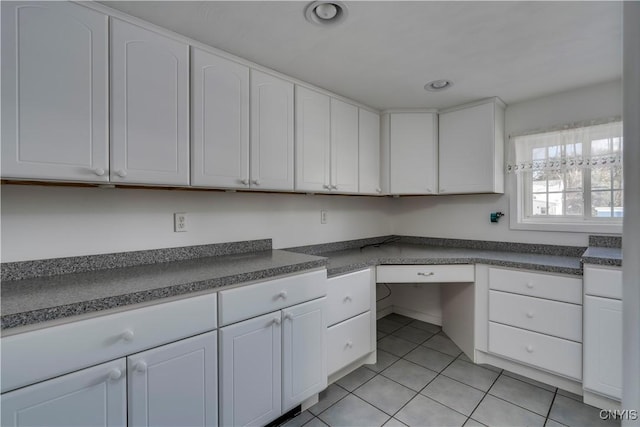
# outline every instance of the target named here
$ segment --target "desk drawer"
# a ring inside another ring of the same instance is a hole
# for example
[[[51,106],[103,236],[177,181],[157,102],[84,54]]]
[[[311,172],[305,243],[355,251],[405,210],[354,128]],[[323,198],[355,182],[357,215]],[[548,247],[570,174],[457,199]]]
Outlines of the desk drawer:
[[[2,338],[2,392],[20,387],[144,350],[187,337],[212,330],[216,328],[216,294],[208,294],[103,316],[10,336]]]
[[[325,296],[327,295],[327,285],[326,270],[317,271],[293,275],[222,291],[219,294],[220,327],[226,325],[274,311]]]
[[[489,320],[492,321],[554,336],[582,343],[582,306],[526,296],[491,290],[489,294]]]
[[[619,268],[608,268],[596,267],[585,265],[584,270],[584,280],[585,294],[590,295],[616,299],[622,299],[622,270]]]
[[[489,288],[492,289],[560,301],[577,304],[582,304],[582,278],[578,278],[548,274],[530,272],[495,268],[489,268]]]
[[[329,375],[334,373],[372,351],[371,334],[371,315],[369,311],[327,329],[327,366]]]
[[[333,325],[342,321],[369,310],[371,305],[371,270],[365,270],[344,275],[328,279],[327,284],[328,324]]]
[[[489,321],[489,352],[547,370],[580,381],[582,377],[582,345],[575,342],[499,324]]]
[[[463,265],[390,265],[378,266],[376,272],[376,283],[441,283],[452,282],[457,283],[474,282],[475,278],[474,265],[461,264]]]

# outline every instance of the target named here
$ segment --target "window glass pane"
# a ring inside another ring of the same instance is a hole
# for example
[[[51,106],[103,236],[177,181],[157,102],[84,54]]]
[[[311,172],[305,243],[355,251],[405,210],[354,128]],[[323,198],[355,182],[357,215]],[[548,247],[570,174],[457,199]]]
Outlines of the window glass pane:
[[[609,191],[592,191],[591,194],[592,202],[591,200],[592,208],[592,216],[597,217],[611,217],[611,199],[612,193]]]
[[[611,172],[612,172],[610,167],[595,167],[591,169],[591,185],[592,189],[612,189]]]
[[[547,216],[547,196],[545,193],[541,194],[532,194],[532,216]]]
[[[613,194],[614,209],[613,216],[616,217],[623,217],[623,192],[621,191],[614,191]]]
[[[564,215],[563,206],[563,193],[548,193],[548,215]]]
[[[561,146],[551,146],[549,147],[548,148],[548,157],[551,159],[560,158],[561,156]]]
[[[532,158],[535,160],[542,160],[546,158],[546,149],[544,148],[534,148],[532,151]]]
[[[616,189],[620,189],[624,188],[623,185],[623,177],[622,166],[612,166],[613,172],[613,188]]]
[[[610,148],[609,145],[610,139],[602,139],[600,140],[596,140],[592,141],[591,146],[591,154],[594,155],[598,155],[605,154],[610,152]]]
[[[612,151],[617,152],[619,152],[621,149],[621,138],[617,137],[612,139]]]
[[[583,169],[575,169],[569,171],[565,173],[565,190],[583,190]]]
[[[566,194],[566,215],[577,215],[582,216],[584,213],[584,209],[583,192],[570,192]]]
[[[563,191],[564,187],[563,173],[551,172],[546,173],[546,177],[548,181],[548,192],[557,191]]]

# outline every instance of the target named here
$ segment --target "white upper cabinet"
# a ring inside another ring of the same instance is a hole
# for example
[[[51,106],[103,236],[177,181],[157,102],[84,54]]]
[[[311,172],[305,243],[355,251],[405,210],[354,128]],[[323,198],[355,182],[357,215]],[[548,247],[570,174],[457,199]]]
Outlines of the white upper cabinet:
[[[111,158],[112,164],[110,176],[112,182],[166,185],[189,185],[189,50],[188,45],[112,17],[111,26]]]
[[[358,150],[358,136],[359,132],[358,123],[358,119],[359,115],[357,107],[339,100],[331,98],[330,106],[331,110],[331,144],[330,148],[331,154],[331,177],[330,182],[331,186],[331,190],[343,193],[358,193],[358,179],[359,175],[358,168],[359,155]]]
[[[366,194],[378,194],[382,193],[381,184],[380,142],[380,117],[378,114],[359,108],[359,193]]]
[[[389,122],[389,192],[394,195],[403,194],[435,194],[437,190],[437,166],[438,136],[437,114],[425,112],[411,112],[409,113],[391,113],[386,118]]]
[[[292,83],[259,71],[251,69],[251,136],[250,187],[256,189],[293,191],[294,187],[294,87]]]
[[[296,95],[296,114],[295,118],[296,128],[296,156],[295,189],[299,191],[310,191],[315,192],[330,191],[330,146],[331,130],[330,97],[296,85],[295,91]]]
[[[103,182],[109,180],[108,131],[108,56],[107,16],[79,5],[68,2],[2,2],[2,134],[2,178],[47,179],[65,181]]]
[[[191,184],[197,186],[239,188],[249,188],[249,67],[192,47],[192,111],[193,119],[191,155],[192,165]]]
[[[480,102],[443,111],[439,116],[439,193],[444,194],[469,193],[504,193],[504,168],[503,164],[504,136],[504,103],[496,97]]]

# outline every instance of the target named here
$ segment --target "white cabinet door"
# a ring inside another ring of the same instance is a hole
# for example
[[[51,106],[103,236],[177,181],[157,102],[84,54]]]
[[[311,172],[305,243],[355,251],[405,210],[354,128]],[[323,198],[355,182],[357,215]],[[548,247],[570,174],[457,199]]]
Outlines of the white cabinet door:
[[[189,185],[189,54],[188,45],[112,17],[111,22],[111,156],[112,164],[110,178],[112,182],[169,185]]]
[[[108,133],[108,56],[107,16],[70,2],[2,2],[2,166],[2,177],[104,182],[109,180]]]
[[[358,108],[354,106],[333,98],[332,97],[330,102],[331,142],[331,177],[330,182],[332,191],[344,193],[358,193],[358,179],[359,175],[358,168],[358,130]]]
[[[293,191],[294,187],[294,94],[293,83],[281,79],[256,70],[251,70],[251,183],[251,187],[257,189]]]
[[[500,193],[504,192],[503,151],[504,139],[503,135],[504,119],[504,109],[498,100],[493,100],[479,105],[456,109],[452,111],[440,113],[439,118],[439,193]]]
[[[249,68],[243,65],[228,60],[196,48],[192,48],[192,92],[193,136],[191,157],[192,163],[191,185],[199,186],[241,188],[249,188]]]
[[[294,306],[283,310],[283,362],[283,412],[287,411],[304,400],[325,389],[327,385],[326,329],[327,327],[326,298],[322,298]]]
[[[128,357],[128,402],[129,426],[217,426],[217,332],[214,331],[179,341],[133,355]]]
[[[331,133],[330,110],[330,97],[296,85],[295,91],[296,97],[296,114],[295,118],[296,132],[295,146],[296,150],[295,177],[295,189],[299,191],[324,192],[330,191],[330,143]]]
[[[1,423],[4,427],[48,426],[85,427],[107,426],[120,427],[127,424],[126,407],[126,364],[124,358],[39,383],[1,395],[2,414]]]
[[[220,425],[227,426],[264,425],[281,415],[281,340],[281,312],[278,311],[225,327],[220,329],[220,358],[219,362],[220,398]]]
[[[433,194],[437,192],[437,144],[438,138],[437,115],[433,113],[392,113],[390,119],[390,194]]]
[[[382,193],[381,186],[380,140],[380,115],[359,108],[359,193],[368,194],[378,194]]]
[[[584,374],[583,385],[585,389],[619,400],[621,399],[622,387],[622,301],[585,295],[584,300]]]

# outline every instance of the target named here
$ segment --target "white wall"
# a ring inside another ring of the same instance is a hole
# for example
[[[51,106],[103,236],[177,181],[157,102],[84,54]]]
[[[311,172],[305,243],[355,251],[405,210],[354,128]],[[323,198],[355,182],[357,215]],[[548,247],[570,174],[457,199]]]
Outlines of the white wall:
[[[505,217],[497,224],[489,222],[489,212],[500,211],[509,214],[509,190],[511,186],[507,185],[505,195],[474,195],[452,196],[409,197],[401,198],[392,208],[393,233],[398,234],[450,238],[473,239],[587,246],[588,233],[569,233],[509,230],[509,218]],[[595,119],[622,114],[622,82],[617,80],[519,103],[507,106],[505,117],[505,134],[546,128],[576,121]]]
[[[385,198],[282,194],[239,193],[138,189],[112,189],[3,185],[1,191],[1,254],[3,262],[182,246],[266,238],[273,238],[274,248],[279,248],[369,237],[390,234],[391,228],[388,212],[389,200]],[[173,233],[173,212],[188,212],[188,233]],[[328,224],[320,224],[320,209],[328,209]]]

